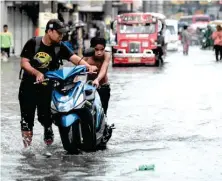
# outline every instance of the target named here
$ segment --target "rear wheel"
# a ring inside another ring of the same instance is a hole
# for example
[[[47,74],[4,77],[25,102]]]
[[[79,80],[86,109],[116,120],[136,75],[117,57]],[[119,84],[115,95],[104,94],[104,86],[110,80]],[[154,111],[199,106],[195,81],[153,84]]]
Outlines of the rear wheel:
[[[113,63],[112,66],[113,67],[118,67],[118,65]]]
[[[79,127],[79,121],[76,121],[76,122],[71,125],[72,126],[66,127],[59,126],[59,130],[62,143],[65,150],[69,153],[73,154],[77,154],[78,152],[78,148],[80,144]]]

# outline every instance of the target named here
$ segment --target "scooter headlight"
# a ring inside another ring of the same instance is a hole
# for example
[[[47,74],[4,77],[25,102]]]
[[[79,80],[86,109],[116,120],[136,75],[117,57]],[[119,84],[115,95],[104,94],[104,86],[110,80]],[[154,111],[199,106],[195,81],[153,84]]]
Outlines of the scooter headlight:
[[[57,107],[60,112],[67,112],[71,110],[74,106],[74,102],[73,99],[70,99],[69,101],[62,103],[57,103]]]

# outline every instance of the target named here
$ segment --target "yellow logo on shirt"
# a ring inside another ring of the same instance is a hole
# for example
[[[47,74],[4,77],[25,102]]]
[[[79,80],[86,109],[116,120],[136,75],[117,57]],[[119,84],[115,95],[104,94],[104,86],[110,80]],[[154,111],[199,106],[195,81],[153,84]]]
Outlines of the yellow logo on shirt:
[[[36,59],[40,65],[38,68],[44,68],[48,67],[49,63],[52,61],[52,57],[48,54],[44,52],[38,52],[34,57],[35,61]]]

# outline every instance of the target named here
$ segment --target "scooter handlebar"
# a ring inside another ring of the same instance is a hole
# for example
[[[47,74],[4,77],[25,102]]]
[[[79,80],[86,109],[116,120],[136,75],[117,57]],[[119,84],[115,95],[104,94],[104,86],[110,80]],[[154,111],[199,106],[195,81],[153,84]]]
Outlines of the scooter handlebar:
[[[97,74],[97,72],[84,72],[80,73],[80,75],[93,74]],[[47,78],[43,80],[43,82],[40,83],[46,82],[47,82],[51,79]],[[32,84],[39,84],[40,82],[37,81]]]
[[[97,74],[97,72],[81,72],[80,75],[93,74]]]
[[[44,81],[40,83],[46,82],[50,80],[47,78],[43,80]],[[37,81],[32,84],[39,84],[40,82]]]

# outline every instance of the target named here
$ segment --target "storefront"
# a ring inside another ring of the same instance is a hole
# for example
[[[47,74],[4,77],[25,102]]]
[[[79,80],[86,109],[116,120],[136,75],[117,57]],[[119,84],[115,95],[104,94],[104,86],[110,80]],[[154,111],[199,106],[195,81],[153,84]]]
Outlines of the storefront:
[[[12,1],[13,2],[5,1],[1,1],[1,15],[3,15],[3,17],[1,17],[1,31],[4,24],[8,24],[9,30],[12,33],[13,37],[13,41],[15,53],[15,55],[19,55],[21,52],[22,48],[28,39],[30,39],[34,34],[34,32],[35,26],[33,22],[35,18],[28,16],[29,12],[26,11],[24,7],[25,7],[23,3],[22,2],[18,2]],[[32,12],[33,14],[35,10],[33,7]]]
[[[177,19],[181,17],[179,16],[189,15],[202,14],[206,14],[210,15],[212,19],[217,19],[220,7],[221,6],[219,1],[211,0],[193,1],[175,0],[170,0],[172,1],[165,2],[165,13],[167,16],[168,17],[175,18]]]

